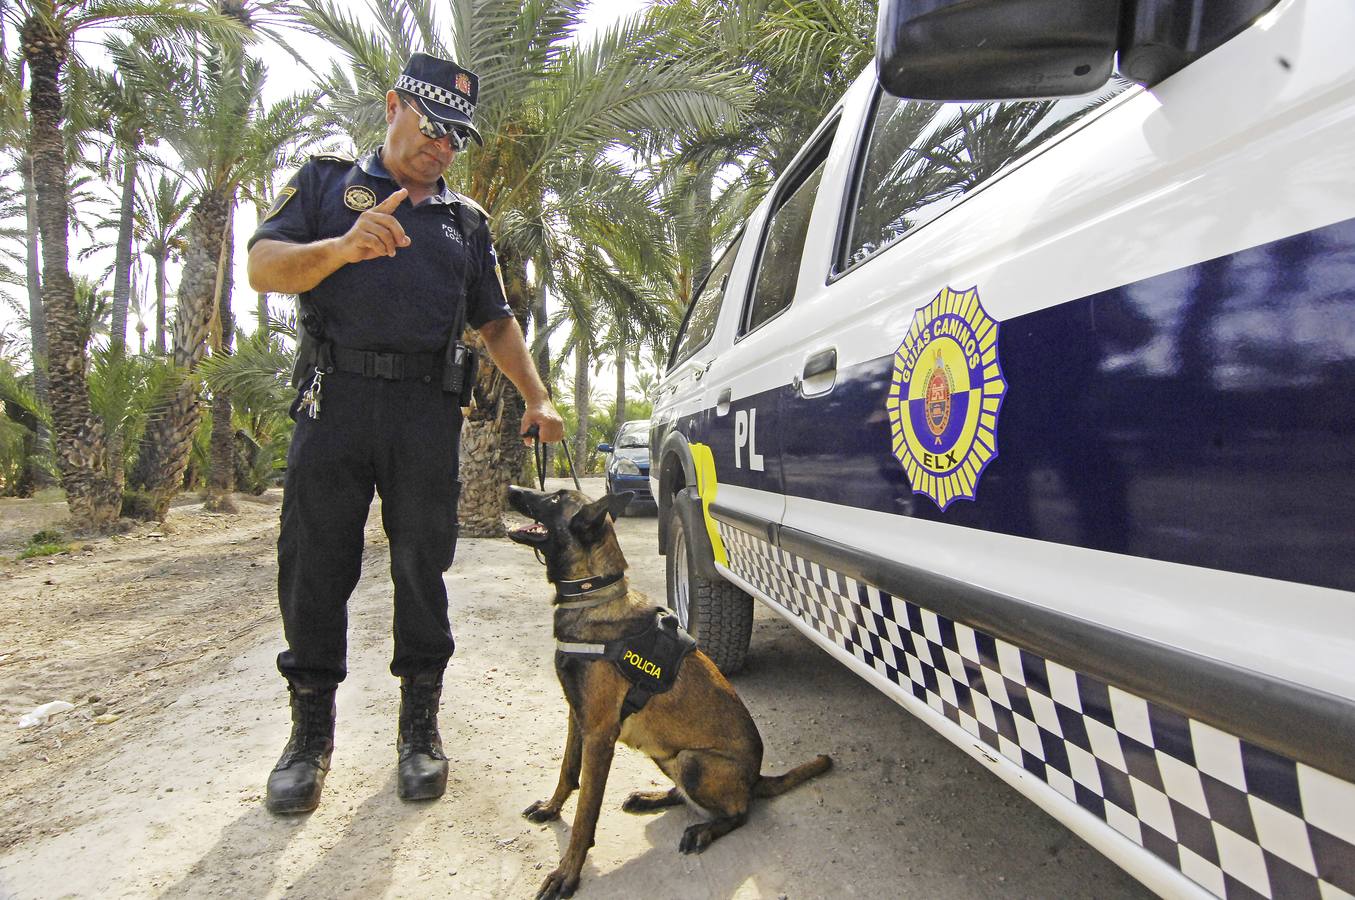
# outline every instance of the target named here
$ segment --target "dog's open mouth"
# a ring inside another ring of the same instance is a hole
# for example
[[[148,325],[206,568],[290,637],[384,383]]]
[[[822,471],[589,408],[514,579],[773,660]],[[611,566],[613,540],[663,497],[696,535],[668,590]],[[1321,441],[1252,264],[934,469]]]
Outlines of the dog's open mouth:
[[[509,538],[516,542],[528,545],[536,545],[544,543],[548,538],[549,534],[545,526],[538,522],[533,522],[523,527],[512,530],[508,533]]]

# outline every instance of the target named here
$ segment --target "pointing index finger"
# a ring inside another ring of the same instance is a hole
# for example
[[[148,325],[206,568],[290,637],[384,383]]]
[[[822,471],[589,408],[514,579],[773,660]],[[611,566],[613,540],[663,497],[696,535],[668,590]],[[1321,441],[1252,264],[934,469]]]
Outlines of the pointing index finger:
[[[391,214],[408,195],[408,189],[400,188],[393,193],[381,203],[374,208],[374,211]]]

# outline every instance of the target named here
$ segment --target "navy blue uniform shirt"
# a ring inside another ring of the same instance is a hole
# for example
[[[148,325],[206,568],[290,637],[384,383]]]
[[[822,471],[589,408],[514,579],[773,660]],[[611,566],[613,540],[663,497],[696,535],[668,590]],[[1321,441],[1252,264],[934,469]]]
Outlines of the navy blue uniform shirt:
[[[412,242],[394,255],[343,265],[300,298],[304,309],[318,312],[324,323],[326,337],[341,347],[388,352],[418,353],[442,350],[455,327],[461,302],[467,303],[465,321],[474,328],[512,314],[505,296],[487,221],[480,212],[458,218],[457,205],[470,202],[438,181],[440,191],[415,207],[405,200],[394,213]],[[382,202],[399,187],[385,168],[378,149],[356,162],[333,156],[315,156],[293,176],[249,241],[250,247],[261,238],[302,244],[341,236],[349,230],[362,211]],[[462,235],[460,222],[478,223],[469,234]]]

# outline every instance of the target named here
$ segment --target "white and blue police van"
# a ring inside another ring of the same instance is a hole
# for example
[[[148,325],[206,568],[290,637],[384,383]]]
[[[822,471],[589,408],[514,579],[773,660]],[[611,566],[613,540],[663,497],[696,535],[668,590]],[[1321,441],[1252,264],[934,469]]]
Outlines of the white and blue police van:
[[[882,4],[877,62],[842,97],[717,262],[689,308],[655,399],[650,450],[671,607],[726,672],[743,665],[756,598],[1162,896],[1350,898],[1355,895],[1355,2],[1344,0],[897,0]]]

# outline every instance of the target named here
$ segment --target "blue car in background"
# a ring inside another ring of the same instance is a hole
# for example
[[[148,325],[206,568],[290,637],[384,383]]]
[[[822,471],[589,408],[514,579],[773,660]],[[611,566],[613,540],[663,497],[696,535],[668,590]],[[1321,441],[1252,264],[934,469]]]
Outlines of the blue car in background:
[[[648,441],[650,428],[650,419],[626,421],[618,431],[613,444],[605,443],[599,444],[598,451],[607,454],[606,473],[608,492],[614,494],[630,490],[634,495],[624,514],[632,515],[642,510],[657,511],[649,482],[650,456]]]

